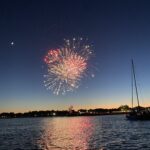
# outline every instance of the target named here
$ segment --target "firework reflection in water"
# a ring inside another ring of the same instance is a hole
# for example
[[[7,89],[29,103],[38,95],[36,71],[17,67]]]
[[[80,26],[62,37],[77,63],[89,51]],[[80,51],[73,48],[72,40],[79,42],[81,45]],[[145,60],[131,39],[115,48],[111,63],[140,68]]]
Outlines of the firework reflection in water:
[[[87,74],[89,66],[89,60],[93,52],[92,53],[91,45],[88,44],[87,40],[83,40],[82,38],[77,39],[73,38],[72,40],[64,40],[64,45],[62,46],[58,49],[53,49],[49,50],[47,54],[44,59],[45,64],[46,62],[47,68],[47,73],[48,74],[44,75],[45,81],[44,79],[44,84],[47,88],[48,89],[52,90],[54,94],[58,95],[59,94],[64,94],[69,91],[73,91],[75,89],[79,87],[80,83],[82,78]]]

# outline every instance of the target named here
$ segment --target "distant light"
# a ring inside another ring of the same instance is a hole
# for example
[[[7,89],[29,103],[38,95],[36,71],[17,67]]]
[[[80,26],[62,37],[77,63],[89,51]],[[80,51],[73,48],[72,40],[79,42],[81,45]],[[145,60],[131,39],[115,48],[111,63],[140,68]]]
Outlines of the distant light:
[[[95,76],[95,74],[90,75],[92,76],[93,79]]]
[[[14,44],[13,40],[11,43],[11,46],[15,45]]]
[[[56,116],[56,113],[54,112],[51,114],[54,116]]]

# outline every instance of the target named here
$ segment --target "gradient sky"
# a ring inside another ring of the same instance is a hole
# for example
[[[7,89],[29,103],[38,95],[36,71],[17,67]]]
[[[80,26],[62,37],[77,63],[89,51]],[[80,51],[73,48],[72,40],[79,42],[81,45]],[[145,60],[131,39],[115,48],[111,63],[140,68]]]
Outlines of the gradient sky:
[[[140,101],[141,105],[150,105],[150,19],[150,2],[146,0],[62,0],[20,0],[2,0],[0,3],[0,112],[7,111],[23,111],[47,109],[67,109],[71,104],[76,108],[117,107],[123,104],[131,105],[131,66],[130,61],[133,57],[135,64],[138,83]],[[44,65],[43,58],[49,49],[57,47],[61,45],[64,38],[72,38],[75,37],[87,37],[94,46],[95,55],[91,63],[93,63],[96,67],[95,74],[95,78],[84,79],[79,89],[72,93],[68,93],[64,96],[60,95],[59,96],[53,95],[51,91],[47,91],[43,84]],[[11,42],[15,42],[12,47]]]

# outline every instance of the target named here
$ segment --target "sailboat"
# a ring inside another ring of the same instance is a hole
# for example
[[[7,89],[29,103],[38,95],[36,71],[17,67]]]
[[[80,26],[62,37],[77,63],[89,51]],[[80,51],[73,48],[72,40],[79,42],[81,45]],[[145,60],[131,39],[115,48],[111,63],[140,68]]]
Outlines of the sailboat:
[[[136,78],[135,69],[133,60],[131,60],[132,70],[131,69],[132,73],[132,106],[131,110],[126,116],[127,119],[132,120],[150,120],[150,110],[147,108],[141,107],[139,103],[139,98],[137,85]],[[133,98],[134,90],[135,90],[137,102],[137,107],[133,107]]]

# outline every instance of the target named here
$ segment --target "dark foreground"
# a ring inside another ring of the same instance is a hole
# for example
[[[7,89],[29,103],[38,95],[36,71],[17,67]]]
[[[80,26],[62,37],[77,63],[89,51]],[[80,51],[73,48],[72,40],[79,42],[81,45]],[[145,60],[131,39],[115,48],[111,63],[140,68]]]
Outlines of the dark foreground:
[[[106,116],[71,117],[67,117],[35,118],[27,118],[1,119],[0,122],[0,150],[7,150],[9,149],[14,150],[18,149],[23,150],[31,149],[52,150],[92,150],[109,149],[107,150],[126,149],[130,150],[135,149],[139,149],[150,150],[150,121],[127,121],[124,115],[108,115]]]

